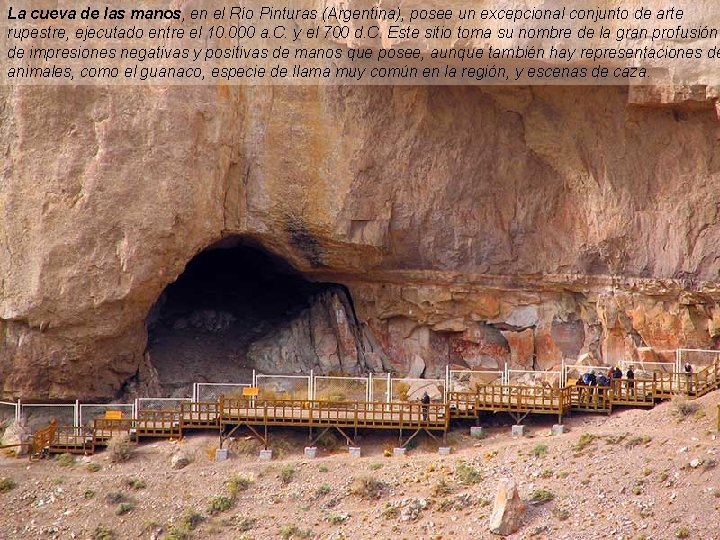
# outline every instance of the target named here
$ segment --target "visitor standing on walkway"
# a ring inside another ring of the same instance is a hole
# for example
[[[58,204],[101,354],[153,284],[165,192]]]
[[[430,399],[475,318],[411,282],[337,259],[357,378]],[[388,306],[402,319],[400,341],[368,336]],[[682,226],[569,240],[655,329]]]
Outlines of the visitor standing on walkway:
[[[427,392],[424,392],[424,393],[421,399],[422,407],[422,417],[423,421],[427,421],[428,419],[428,412],[429,408],[430,398]]]
[[[684,366],[684,370],[686,378],[686,390],[687,394],[690,394],[692,390],[692,374],[693,370],[692,365],[688,362],[686,362]]]

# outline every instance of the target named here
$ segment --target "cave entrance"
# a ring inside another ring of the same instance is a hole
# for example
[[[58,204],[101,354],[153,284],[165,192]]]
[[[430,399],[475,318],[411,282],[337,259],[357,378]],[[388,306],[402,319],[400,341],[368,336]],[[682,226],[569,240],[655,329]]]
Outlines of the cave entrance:
[[[190,396],[193,382],[250,382],[254,364],[248,357],[248,350],[253,343],[276,332],[306,311],[317,298],[327,292],[338,291],[344,296],[345,288],[336,284],[311,282],[284,260],[250,241],[240,238],[231,238],[222,241],[206,249],[191,260],[177,280],[165,289],[148,316],[148,352],[151,365],[156,369],[163,394],[175,397]]]

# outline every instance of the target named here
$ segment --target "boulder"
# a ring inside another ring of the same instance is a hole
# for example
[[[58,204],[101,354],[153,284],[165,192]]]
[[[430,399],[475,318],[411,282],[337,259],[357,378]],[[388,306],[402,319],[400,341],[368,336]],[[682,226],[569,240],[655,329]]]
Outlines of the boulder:
[[[171,456],[170,464],[171,468],[177,470],[185,468],[191,461],[188,455],[183,451],[178,451]]]
[[[28,454],[30,447],[30,443],[32,436],[32,432],[24,417],[21,417],[6,428],[0,440],[0,446],[19,445],[8,449],[9,452],[14,453],[18,456]]]
[[[512,534],[519,529],[526,509],[526,504],[520,498],[515,481],[509,478],[505,478],[500,480],[499,486],[489,524],[489,529],[491,533],[504,536]]]
[[[537,325],[539,320],[538,307],[536,306],[517,306],[504,320],[504,322],[514,327],[526,329]]]
[[[412,358],[407,376],[407,378],[421,378],[425,370],[426,364],[422,357],[416,354]]]
[[[426,391],[432,401],[434,401],[442,399],[443,394],[441,389],[436,381],[426,381],[422,379],[408,382],[407,400],[414,401],[420,400]]]
[[[372,339],[368,339],[369,329],[360,327],[348,308],[349,303],[345,291],[339,288],[319,294],[312,299],[309,306],[292,319],[281,324],[263,337],[252,343],[248,353],[248,358],[257,370],[270,373],[301,373],[306,374],[313,370],[318,374],[341,373],[349,375],[365,374],[369,368],[364,361],[370,356],[374,368],[382,371],[382,355],[373,350]]]
[[[476,323],[470,323],[466,331],[450,338],[450,360],[454,363],[463,363],[473,369],[503,369],[505,363],[510,361],[510,347],[502,332],[496,328],[486,324]]]

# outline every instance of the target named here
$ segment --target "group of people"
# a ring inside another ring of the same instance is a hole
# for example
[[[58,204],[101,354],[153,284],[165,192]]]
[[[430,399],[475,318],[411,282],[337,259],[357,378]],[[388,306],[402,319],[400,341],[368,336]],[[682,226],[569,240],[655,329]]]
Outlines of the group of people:
[[[609,369],[606,374],[597,375],[593,370],[589,370],[578,379],[575,385],[596,386],[610,386],[612,381],[615,380],[622,379],[623,375],[622,371],[618,365]],[[634,381],[635,376],[634,371],[631,365],[626,372],[627,381]],[[632,382],[627,387],[633,387]]]
[[[589,401],[592,396],[596,396],[601,399],[605,390],[609,387],[620,388],[619,381],[623,378],[623,373],[619,366],[609,368],[608,372],[597,375],[593,370],[589,370],[576,381],[576,386],[584,386],[589,387],[586,392],[580,391],[579,397],[581,401]],[[635,374],[632,366],[629,367],[625,375],[627,380],[627,389],[630,394],[634,394],[634,385]]]
[[[580,377],[576,382],[576,386],[582,386],[589,387],[586,392],[580,391],[580,397],[581,401],[589,401],[589,398],[594,395],[602,397],[606,388],[612,386],[614,390],[622,392],[622,385],[616,382],[621,380],[623,375],[622,371],[618,365],[610,368],[606,373],[596,374],[593,370],[589,370]],[[629,395],[635,395],[635,373],[631,365],[625,375],[627,382],[625,386]],[[692,381],[693,367],[689,362],[685,362],[683,369],[686,377],[686,384],[688,393],[692,392]]]

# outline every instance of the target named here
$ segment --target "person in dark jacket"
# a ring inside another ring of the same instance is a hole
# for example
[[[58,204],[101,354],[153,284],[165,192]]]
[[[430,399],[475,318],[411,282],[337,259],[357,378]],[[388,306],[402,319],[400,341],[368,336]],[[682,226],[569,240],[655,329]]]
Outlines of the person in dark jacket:
[[[575,383],[575,386],[578,387],[578,403],[580,404],[584,403],[585,399],[585,386],[587,386],[584,380],[583,376],[579,376]]]
[[[605,395],[610,385],[610,378],[603,374],[601,374],[596,378],[597,386],[597,395],[598,399],[602,402]]]
[[[620,396],[622,393],[622,387],[621,380],[623,375],[622,371],[617,364],[611,371],[611,384],[613,392],[616,396]]]
[[[687,393],[690,394],[692,390],[692,382],[691,382],[693,370],[692,365],[688,362],[686,362],[684,366],[684,370],[686,378],[686,383]]]
[[[421,401],[422,405],[422,417],[423,421],[427,421],[428,419],[428,412],[429,408],[430,398],[427,392],[424,392],[424,393],[420,401]]]
[[[635,379],[634,371],[632,365],[628,368],[626,375],[628,381],[627,385],[629,393],[634,396],[634,377]]]
[[[595,395],[595,388],[597,384],[597,379],[595,374],[591,369],[583,375],[583,381],[587,387],[587,401],[588,403],[593,400],[593,396]]]

